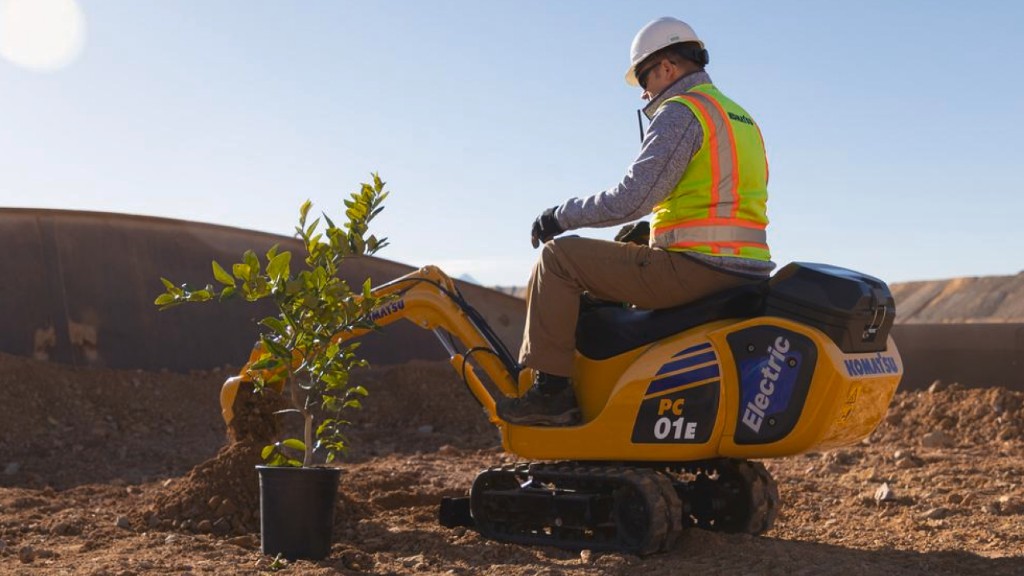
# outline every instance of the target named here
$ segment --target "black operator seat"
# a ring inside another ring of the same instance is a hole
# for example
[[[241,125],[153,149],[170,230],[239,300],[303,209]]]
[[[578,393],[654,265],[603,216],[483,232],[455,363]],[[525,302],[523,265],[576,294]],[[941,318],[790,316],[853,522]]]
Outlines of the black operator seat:
[[[742,319],[763,315],[768,287],[768,280],[719,292],[698,301],[677,307],[657,310],[644,310],[625,307],[619,304],[582,302],[576,333],[576,348],[583,356],[595,360],[603,360],[642,346],[650,344],[699,325],[721,319],[735,318]]]

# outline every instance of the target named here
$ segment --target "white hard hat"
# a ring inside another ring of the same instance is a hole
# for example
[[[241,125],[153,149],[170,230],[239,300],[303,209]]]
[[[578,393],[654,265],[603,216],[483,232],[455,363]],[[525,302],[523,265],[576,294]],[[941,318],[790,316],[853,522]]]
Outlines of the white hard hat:
[[[634,86],[639,86],[635,73],[636,66],[656,51],[676,43],[689,42],[696,42],[704,49],[703,42],[699,39],[693,29],[686,23],[671,17],[662,17],[647,24],[637,33],[632,42],[630,53],[630,66],[625,76],[627,84]]]

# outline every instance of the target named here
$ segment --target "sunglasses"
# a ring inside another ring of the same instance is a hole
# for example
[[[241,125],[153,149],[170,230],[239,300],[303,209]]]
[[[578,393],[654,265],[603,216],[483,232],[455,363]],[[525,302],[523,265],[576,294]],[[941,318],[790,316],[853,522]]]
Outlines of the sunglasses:
[[[648,77],[651,72],[661,64],[662,60],[659,60],[644,70],[636,73],[636,78],[639,85],[645,91]]]

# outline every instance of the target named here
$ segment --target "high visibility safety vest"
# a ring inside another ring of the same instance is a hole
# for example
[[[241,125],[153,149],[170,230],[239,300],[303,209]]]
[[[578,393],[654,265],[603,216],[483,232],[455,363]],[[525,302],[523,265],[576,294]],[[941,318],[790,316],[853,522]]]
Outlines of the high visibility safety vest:
[[[767,215],[766,211],[768,168],[763,140],[759,129],[748,113],[710,84],[700,84],[683,94],[667,99],[661,106],[675,103],[687,106],[694,114],[703,129],[703,140],[679,182],[671,193],[653,208],[651,245],[676,251],[692,251],[719,256],[734,256],[769,261],[771,257],[766,238]]]

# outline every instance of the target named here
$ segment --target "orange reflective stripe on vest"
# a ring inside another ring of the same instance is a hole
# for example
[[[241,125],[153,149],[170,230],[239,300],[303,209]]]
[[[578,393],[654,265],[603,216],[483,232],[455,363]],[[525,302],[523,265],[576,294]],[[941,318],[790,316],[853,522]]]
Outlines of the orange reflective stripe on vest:
[[[711,127],[709,138],[709,150],[711,158],[712,181],[711,198],[712,217],[724,218],[736,216],[733,209],[738,207],[737,198],[738,181],[735,176],[738,162],[732,131],[725,112],[715,100],[706,95],[698,93],[689,93],[679,96],[693,102],[696,109],[702,116],[704,125]]]

